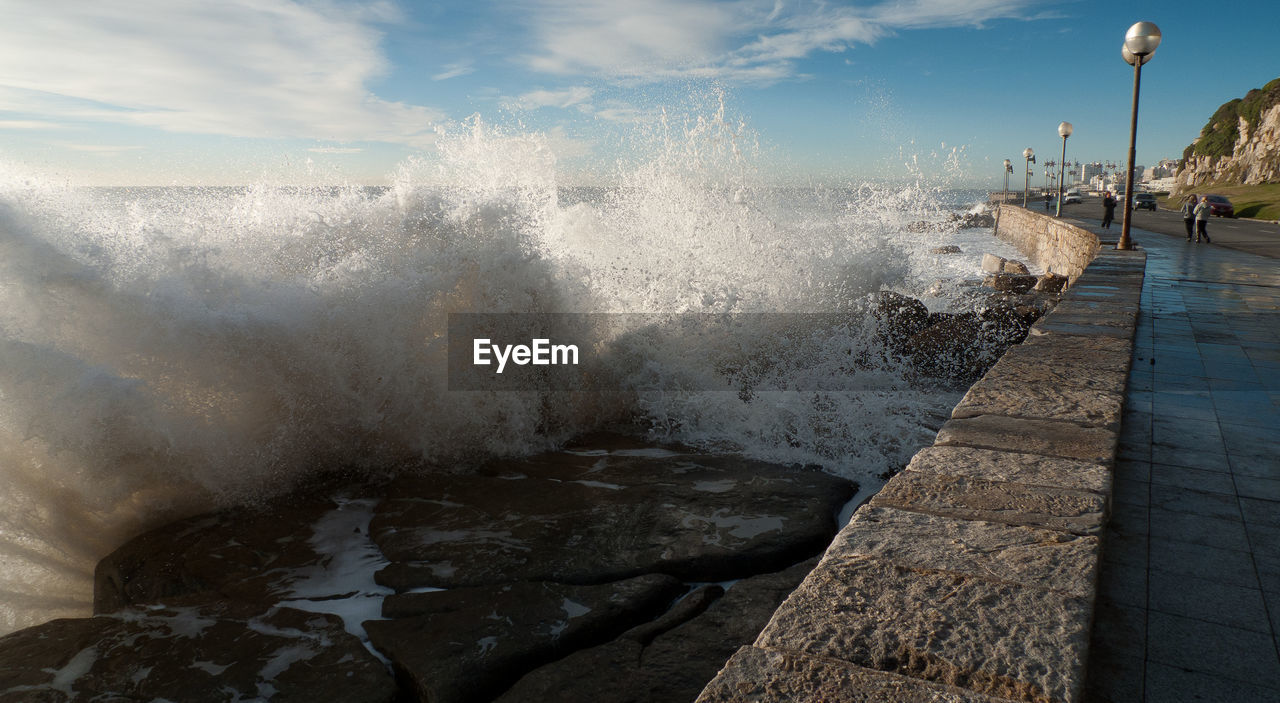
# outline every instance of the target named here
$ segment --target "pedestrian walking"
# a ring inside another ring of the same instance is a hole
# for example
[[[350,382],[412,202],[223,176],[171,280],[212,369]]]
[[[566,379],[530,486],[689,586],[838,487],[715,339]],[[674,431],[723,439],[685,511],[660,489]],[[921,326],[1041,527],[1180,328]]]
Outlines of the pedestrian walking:
[[[1181,211],[1187,236],[1188,243],[1192,240],[1196,217],[1195,212],[1197,201],[1197,196],[1193,194],[1187,196]]]
[[[1046,212],[1050,211],[1051,195],[1047,190],[1044,195],[1044,204]]]
[[[1102,229],[1109,229],[1114,216],[1114,212],[1116,207],[1116,200],[1112,195],[1110,191],[1105,191],[1103,198],[1104,216],[1101,225]]]
[[[1194,212],[1196,223],[1196,240],[1197,244],[1203,237],[1205,243],[1212,243],[1206,229],[1207,222],[1212,213],[1212,208],[1208,201],[1207,197],[1203,197],[1195,207]]]

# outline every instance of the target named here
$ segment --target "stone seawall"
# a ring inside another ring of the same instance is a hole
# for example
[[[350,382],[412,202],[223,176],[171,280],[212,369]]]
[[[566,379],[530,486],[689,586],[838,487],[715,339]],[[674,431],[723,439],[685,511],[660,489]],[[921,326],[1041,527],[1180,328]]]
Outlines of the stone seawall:
[[[995,236],[1014,245],[1022,253],[1046,271],[1066,276],[1072,284],[1099,252],[1100,246],[1098,237],[1093,233],[1068,221],[1046,216],[1029,209],[1010,204],[997,205]]]
[[[1100,536],[1108,516],[1121,412],[1145,263],[1143,251],[1099,250],[1097,238],[1084,229],[1005,205],[1001,210],[1001,236],[1021,247],[1044,268],[1069,276],[1075,282],[1056,309],[1036,323],[1024,344],[1014,347],[964,396],[931,446],[924,449],[867,504],[859,508],[800,587],[780,607],[752,646],[740,648],[698,698],[699,703],[762,701],[1081,701],[1101,552]]]

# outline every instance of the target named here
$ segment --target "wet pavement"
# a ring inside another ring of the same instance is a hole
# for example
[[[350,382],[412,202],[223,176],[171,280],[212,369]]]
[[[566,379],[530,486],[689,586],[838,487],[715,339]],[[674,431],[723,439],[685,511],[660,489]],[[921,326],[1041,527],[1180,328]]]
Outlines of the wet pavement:
[[[1104,558],[1089,666],[1089,701],[1280,701],[1280,260],[1135,229],[1132,237],[1149,252],[1116,466],[1113,511],[1105,539]]]

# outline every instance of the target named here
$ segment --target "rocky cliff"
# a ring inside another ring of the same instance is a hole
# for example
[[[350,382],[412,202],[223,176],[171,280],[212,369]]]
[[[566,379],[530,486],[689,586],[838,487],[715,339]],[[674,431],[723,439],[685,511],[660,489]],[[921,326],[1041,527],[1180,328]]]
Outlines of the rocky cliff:
[[[1176,176],[1178,187],[1188,189],[1211,183],[1252,185],[1280,181],[1280,77],[1261,88],[1252,90],[1242,99],[1233,99],[1220,107],[1202,130],[1200,136],[1184,151],[1183,160]]]

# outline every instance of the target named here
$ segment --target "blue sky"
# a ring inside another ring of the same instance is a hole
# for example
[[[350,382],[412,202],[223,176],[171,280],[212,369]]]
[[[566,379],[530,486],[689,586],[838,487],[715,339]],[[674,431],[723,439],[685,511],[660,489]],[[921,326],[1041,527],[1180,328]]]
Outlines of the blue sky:
[[[960,181],[988,187],[999,182],[1003,158],[1019,159],[1023,148],[1057,159],[1059,121],[1074,123],[1067,159],[1121,161],[1126,153],[1132,69],[1119,58],[1124,31],[1139,19],[1158,23],[1165,39],[1143,73],[1138,162],[1178,157],[1218,105],[1280,76],[1280,3],[1268,0],[1229,3],[958,0],[787,2],[780,0],[574,0],[339,2],[335,0],[140,0],[43,2],[0,0],[0,164],[85,184],[216,184],[258,182],[383,182],[406,157],[434,158],[441,132],[456,131],[472,114],[502,129],[543,134],[567,183],[608,180],[611,166],[664,111],[670,116],[711,115],[722,94],[728,116],[744,122],[762,145],[759,167],[779,180],[895,179],[944,170]]]

